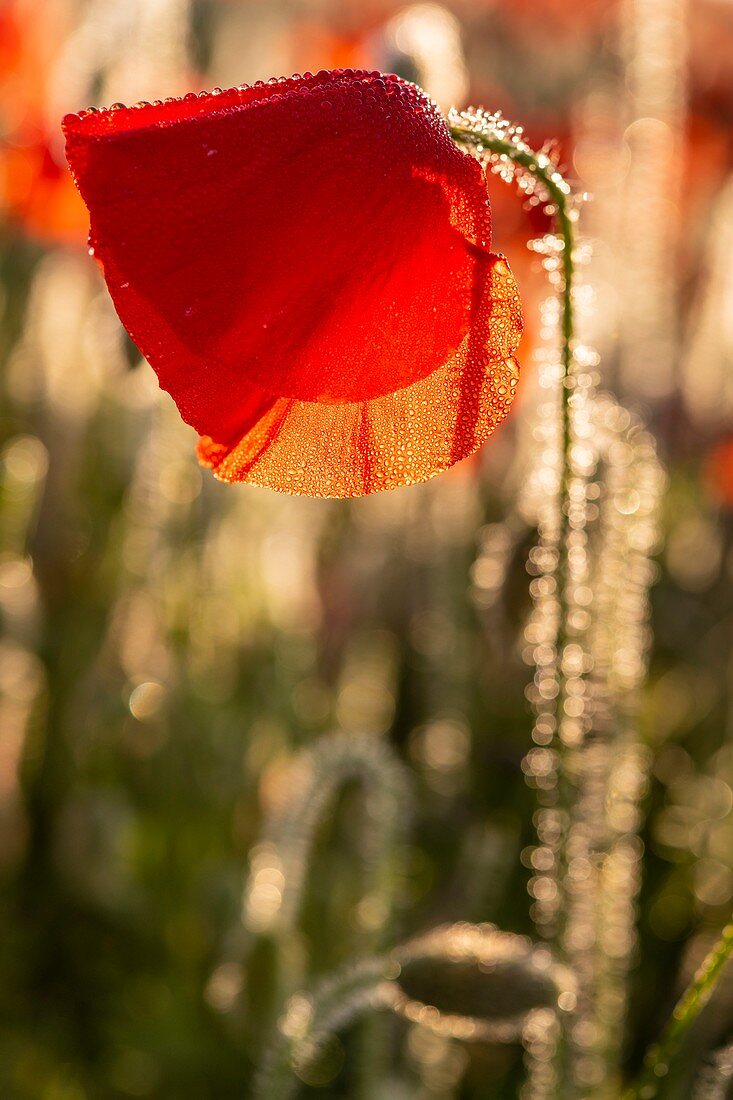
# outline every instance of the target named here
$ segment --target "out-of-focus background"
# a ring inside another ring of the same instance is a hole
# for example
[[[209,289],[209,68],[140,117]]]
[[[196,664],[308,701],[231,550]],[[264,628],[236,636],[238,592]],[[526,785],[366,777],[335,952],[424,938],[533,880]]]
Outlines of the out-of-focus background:
[[[678,988],[733,903],[733,700],[727,685],[733,653],[733,8],[728,0],[462,0],[407,5],[380,0],[0,0],[0,356],[3,365],[0,428],[0,869],[4,898],[0,921],[0,1095],[9,1100],[85,1100],[136,1097],[225,1100],[244,1095],[272,1008],[268,961],[250,950],[258,912],[241,913],[245,868],[265,814],[289,799],[292,754],[334,728],[389,740],[412,772],[415,806],[403,857],[399,921],[403,936],[446,920],[492,920],[505,929],[531,932],[523,853],[532,840],[532,804],[521,767],[531,730],[523,636],[528,604],[524,559],[533,535],[516,509],[532,412],[543,276],[525,243],[549,227],[497,178],[492,185],[496,242],[516,271],[526,308],[522,394],[512,417],[480,455],[429,485],[347,503],[289,499],[261,489],[220,485],[195,465],[193,438],[121,329],[86,245],[86,215],[65,168],[59,120],[90,103],[128,102],[344,65],[395,71],[421,83],[442,107],[482,104],[522,124],[536,147],[552,139],[569,176],[593,196],[581,219],[595,250],[587,278],[594,296],[588,336],[600,351],[602,384],[643,415],[658,440],[670,476],[653,604],[651,676],[643,691],[641,732],[649,757],[639,932],[627,1031],[631,1062],[656,1032]],[[379,906],[363,904],[352,868],[360,810],[346,795],[319,840],[293,966],[321,973],[352,956],[379,918]],[[513,1097],[522,1071],[515,1047],[460,1046],[401,1024],[395,1040],[391,1098]],[[355,1095],[344,1045],[337,1045],[303,1091],[333,1097]],[[704,1027],[706,1044],[722,1040],[733,1026],[733,981]]]

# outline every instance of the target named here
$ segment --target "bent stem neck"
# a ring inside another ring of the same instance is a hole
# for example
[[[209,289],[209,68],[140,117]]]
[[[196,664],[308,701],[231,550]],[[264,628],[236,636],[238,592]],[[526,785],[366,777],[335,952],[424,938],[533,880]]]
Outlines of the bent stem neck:
[[[522,131],[497,115],[488,115],[481,111],[469,111],[463,113],[451,112],[448,127],[454,140],[473,154],[507,182],[512,182],[535,203],[539,202],[553,219],[561,245],[558,268],[554,280],[561,307],[559,360],[560,376],[556,379],[559,423],[555,514],[552,541],[556,595],[557,623],[553,639],[559,693],[555,703],[556,731],[560,730],[567,685],[563,670],[563,656],[568,641],[569,597],[571,581],[569,562],[571,527],[571,488],[573,477],[572,449],[575,441],[573,407],[575,354],[574,259],[576,208],[571,188],[547,152],[532,150],[524,140]],[[566,934],[568,915],[563,891],[567,870],[567,838],[577,794],[568,774],[567,751],[557,731],[554,746],[557,765],[555,786],[550,795],[553,810],[562,824],[554,848],[554,887],[558,894],[553,919],[545,922],[545,934],[554,940],[559,957],[572,965]],[[554,1060],[557,1089],[566,1097],[575,1096],[567,1025],[558,1044]]]

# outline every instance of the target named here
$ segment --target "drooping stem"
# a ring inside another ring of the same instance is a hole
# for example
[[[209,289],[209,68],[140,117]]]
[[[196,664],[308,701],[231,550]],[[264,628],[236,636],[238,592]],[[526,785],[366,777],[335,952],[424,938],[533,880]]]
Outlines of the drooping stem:
[[[537,831],[553,868],[543,874],[546,897],[553,891],[552,901],[542,906],[544,933],[555,941],[561,957],[571,964],[565,938],[567,911],[561,892],[567,876],[567,840],[575,794],[566,764],[567,749],[562,736],[562,717],[567,688],[564,666],[571,598],[572,575],[570,556],[573,533],[571,497],[574,477],[573,448],[575,442],[573,404],[575,356],[574,261],[574,224],[577,216],[572,190],[546,151],[534,152],[524,140],[522,131],[497,115],[487,115],[481,110],[450,114],[449,125],[453,140],[464,146],[501,177],[518,185],[534,204],[540,202],[556,223],[560,255],[554,278],[560,305],[559,377],[552,379],[556,390],[558,424],[556,481],[552,493],[556,505],[540,540],[546,551],[548,582],[554,585],[554,624],[551,637],[545,638],[552,650],[552,670],[557,690],[553,703],[554,733],[552,748],[554,783],[539,802],[547,808],[547,827]],[[563,1034],[554,1057],[557,1093],[573,1095],[568,1050],[568,1036]]]
[[[533,917],[544,935],[557,943],[557,955],[573,972],[579,993],[574,1013],[566,1018],[552,1058],[555,1095],[571,1100],[591,1094],[601,1100],[618,1096],[625,974],[632,953],[637,854],[634,817],[643,781],[644,752],[634,736],[635,692],[644,674],[646,645],[638,628],[648,617],[649,559],[656,545],[657,504],[665,480],[652,443],[637,421],[611,398],[596,394],[598,355],[576,338],[582,310],[574,307],[575,263],[584,253],[574,240],[578,200],[546,151],[532,152],[519,130],[497,116],[469,111],[449,116],[452,136],[507,182],[513,182],[555,219],[556,233],[530,245],[545,257],[544,265],[555,294],[545,305],[547,328],[557,335],[539,382],[553,396],[538,409],[535,437],[541,450],[530,506],[538,527],[538,544],[530,555],[534,609],[526,634],[536,671],[530,694],[535,707],[534,743],[523,762],[530,782],[538,791],[537,831],[539,846],[531,851]],[[628,812],[618,814],[620,790]],[[626,596],[617,600],[622,576]],[[618,462],[619,443],[627,459]]]
[[[275,1040],[263,1065],[255,1085],[254,1094],[256,1100],[290,1100],[297,1090],[298,1076],[314,1062],[330,1038],[337,1032],[365,1014],[379,1008],[391,1007],[394,999],[395,986],[389,981],[390,963],[385,958],[377,957],[349,967],[322,983],[310,993],[296,994],[290,998],[278,1023]]]
[[[561,392],[562,456],[560,495],[561,504],[558,571],[560,608],[560,631],[565,618],[563,600],[565,586],[567,543],[569,524],[568,509],[565,505],[570,475],[570,449],[572,445],[571,382],[573,367],[573,343],[575,332],[573,293],[574,263],[573,257],[575,212],[571,204],[571,188],[547,153],[534,151],[523,141],[521,128],[512,126],[499,116],[477,112],[450,115],[449,128],[454,140],[479,154],[486,152],[499,160],[499,172],[502,162],[511,162],[520,172],[513,171],[510,178],[516,181],[522,190],[539,196],[548,211],[554,214],[558,233],[563,243],[561,300],[562,308],[562,342],[560,350],[563,374]],[[558,637],[558,651],[562,648],[563,638],[561,633]]]
[[[562,246],[560,299],[561,303],[561,349],[562,377],[560,383],[561,447],[556,575],[559,617],[556,643],[557,659],[560,664],[564,644],[567,613],[568,536],[570,531],[569,486],[571,478],[571,450],[573,442],[571,397],[574,358],[575,316],[573,297],[574,279],[575,208],[572,204],[572,190],[548,154],[531,150],[524,140],[521,128],[512,125],[498,115],[487,115],[481,110],[450,114],[449,125],[451,135],[456,142],[466,146],[480,157],[488,153],[491,167],[508,180],[516,182],[522,191],[537,197],[554,217]],[[503,172],[503,165],[511,166],[507,172]]]
[[[335,734],[322,737],[314,748],[302,754],[294,771],[292,795],[286,808],[266,823],[263,839],[253,852],[251,871],[245,893],[245,922],[252,932],[273,935],[280,944],[289,939],[300,915],[311,856],[319,827],[341,791],[354,782],[361,788],[366,823],[360,853],[365,866],[367,898],[377,898],[385,903],[385,909],[360,936],[363,951],[378,949],[390,938],[395,876],[395,849],[400,850],[409,823],[411,794],[403,767],[383,742],[366,735]],[[296,989],[300,977],[293,975],[282,991],[284,996]]]
[[[562,333],[563,337],[562,358],[565,380],[570,376],[572,368],[572,343],[574,336],[574,312],[572,298],[573,279],[574,213],[571,203],[571,188],[547,153],[532,151],[523,140],[521,128],[512,126],[498,116],[475,112],[469,121],[464,114],[451,116],[450,125],[451,135],[456,142],[474,149],[479,153],[485,151],[522,169],[539,185],[539,193],[546,205],[552,204],[559,234],[563,242],[563,277],[562,300],[563,310]],[[520,175],[516,180],[525,192],[531,190]]]
[[[659,1095],[659,1090],[686,1035],[717,987],[724,968],[733,954],[733,921],[723,929],[719,939],[707,956],[688,987],[678,1002],[658,1043],[649,1050],[639,1077],[625,1094],[624,1100],[652,1100]]]
[[[251,869],[245,893],[245,925],[254,935],[250,949],[258,942],[271,944],[274,949],[274,1004],[281,1006],[306,978],[293,965],[291,947],[301,910],[318,831],[341,792],[352,785],[359,787],[365,823],[358,854],[364,866],[362,908],[367,918],[358,937],[361,954],[382,950],[392,939],[397,873],[410,816],[411,793],[404,767],[384,742],[368,735],[336,734],[323,736],[313,748],[301,755],[294,769],[291,792],[287,807],[274,815],[266,825],[264,837],[251,854]],[[363,1030],[360,1069],[362,1095],[369,1096],[376,1088],[381,1066],[372,1049],[385,1049],[378,1032],[382,1021],[370,1019]]]
[[[574,990],[572,977],[563,966],[555,964],[545,945],[535,945],[519,934],[502,932],[491,925],[457,924],[440,926],[393,949],[390,953],[349,965],[304,992],[291,995],[277,1023],[274,1039],[255,1082],[254,1100],[291,1100],[297,1091],[299,1080],[308,1080],[308,1069],[316,1063],[336,1035],[363,1017],[372,1017],[377,1010],[386,1010],[443,1038],[464,1042],[521,1043],[527,1052],[543,1053]],[[410,969],[423,963],[442,969],[456,968],[465,982],[469,968],[485,988],[477,1003],[497,1007],[492,987],[493,975],[500,976],[500,985],[509,1001],[502,1016],[490,1010],[485,1016],[444,1012],[415,998],[408,976]],[[554,1100],[557,1095],[540,1073],[533,1082],[532,1100]],[[514,1004],[505,984],[511,974],[519,995]]]

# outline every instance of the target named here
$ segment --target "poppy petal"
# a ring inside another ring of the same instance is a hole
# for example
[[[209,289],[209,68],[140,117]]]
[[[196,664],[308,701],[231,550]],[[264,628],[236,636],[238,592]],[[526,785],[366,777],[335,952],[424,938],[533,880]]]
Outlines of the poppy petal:
[[[522,328],[518,296],[506,262],[490,253],[491,225],[485,179],[477,161],[456,146],[435,107],[414,85],[379,74],[339,70],[155,104],[74,115],[64,119],[69,164],[91,214],[90,245],[101,264],[119,316],[185,417],[201,435],[200,458],[225,480],[244,480],[309,495],[350,496],[425,479],[476,449],[507,412],[517,369],[512,358]]]

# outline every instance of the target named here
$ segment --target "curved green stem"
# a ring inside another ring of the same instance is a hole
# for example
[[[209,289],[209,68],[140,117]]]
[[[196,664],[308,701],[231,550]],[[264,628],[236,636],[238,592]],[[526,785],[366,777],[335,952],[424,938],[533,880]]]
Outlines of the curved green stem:
[[[528,1026],[538,1014],[556,1019],[561,997],[574,989],[564,968],[550,962],[546,947],[536,947],[517,934],[502,932],[490,925],[472,925],[461,922],[437,927],[394,948],[389,955],[377,956],[349,965],[316,984],[311,990],[291,995],[278,1021],[275,1037],[255,1083],[254,1100],[290,1100],[297,1091],[299,1082],[338,1032],[377,1010],[388,1010],[412,1023],[424,1013],[423,1026],[468,1042],[529,1043]],[[531,989],[534,997],[507,1008],[504,1015],[489,1011],[485,1017],[453,1012],[441,1013],[438,1009],[414,999],[405,980],[408,968],[422,963],[474,969],[477,977],[487,984],[483,1000],[487,1007],[497,1008],[490,977],[496,971],[505,976],[515,973],[517,984]],[[366,1094],[372,1100],[377,1090],[373,1089]],[[550,1095],[544,1092],[532,1093],[538,1097]]]
[[[552,205],[559,235],[563,241],[561,301],[562,306],[561,357],[563,372],[560,403],[562,444],[557,575],[560,610],[557,644],[558,661],[565,641],[564,625],[566,616],[567,542],[569,530],[569,510],[567,506],[571,466],[572,428],[570,381],[573,369],[573,345],[575,330],[575,318],[573,298],[574,262],[573,256],[575,237],[570,201],[571,189],[547,154],[532,151],[501,119],[502,131],[493,132],[489,121],[480,116],[475,130],[470,124],[449,124],[450,134],[456,142],[510,161],[534,179],[539,185],[547,205]]]
[[[573,295],[574,265],[573,253],[575,237],[570,205],[571,189],[547,155],[532,151],[523,141],[492,133],[490,126],[477,131],[469,125],[452,124],[449,127],[452,138],[460,144],[487,151],[497,157],[507,159],[534,178],[545,192],[546,200],[554,206],[557,229],[563,242],[561,299],[562,307],[562,334],[561,357],[563,372],[561,400],[562,434],[562,480],[560,488],[561,505],[558,572],[561,607],[560,623],[564,622],[564,582],[566,571],[567,537],[569,524],[568,509],[563,505],[566,500],[570,473],[570,450],[572,443],[572,429],[570,403],[571,390],[569,383],[572,374],[575,325]],[[558,653],[562,647],[563,637],[558,637]]]
[[[573,300],[575,239],[571,189],[547,154],[531,150],[523,140],[522,133],[498,116],[486,116],[481,112],[468,112],[463,115],[450,115],[449,128],[453,139],[480,156],[487,151],[495,166],[501,170],[502,162],[510,161],[514,167],[514,174],[523,190],[536,193],[552,213],[563,245],[559,294],[562,308],[560,354],[562,369],[559,398],[560,414],[560,477],[558,487],[558,502],[556,560],[558,622],[555,644],[560,691],[556,702],[557,714],[561,715],[565,693],[562,669],[562,656],[567,640],[570,514],[570,487],[572,476],[573,417],[571,400],[574,357],[575,313]],[[562,1034],[554,1059],[559,1088],[564,1096],[574,1096],[569,1062],[567,1036]],[[562,742],[558,738],[556,745],[561,764],[557,775],[557,797],[559,809],[565,810],[565,837],[574,794],[562,763],[565,754]],[[556,849],[558,887],[563,883],[566,857],[565,845],[561,840]],[[564,905],[561,899],[559,909],[561,927],[555,930],[555,938],[561,957],[566,953],[562,932]]]
[[[643,1069],[637,1079],[624,1094],[624,1100],[652,1100],[659,1095],[659,1090],[669,1071],[670,1066],[677,1054],[685,1037],[716,988],[726,964],[733,954],[733,921],[724,928],[718,941],[708,955],[685,992],[678,1002],[658,1043],[651,1048],[646,1056]]]
[[[306,994],[297,994],[289,1000],[277,1029],[276,1038],[255,1084],[254,1093],[255,1100],[289,1100],[297,1091],[299,1084],[297,1072],[304,1070],[316,1060],[329,1038],[370,1010],[389,1007],[393,1000],[393,987],[388,978],[390,963],[384,958],[375,958],[345,969]]]
[[[574,270],[573,254],[574,242],[574,231],[569,201],[572,192],[547,154],[533,152],[524,143],[491,134],[489,130],[478,133],[467,126],[452,124],[449,128],[454,140],[460,144],[480,147],[499,157],[507,158],[538,180],[556,209],[555,216],[560,237],[563,241],[563,277],[562,300],[563,311],[562,332],[562,358],[565,381],[570,376],[572,369],[572,343],[574,336],[574,311],[572,297]]]
[[[318,831],[341,792],[354,783],[360,790],[365,823],[358,854],[363,865],[364,896],[379,903],[373,927],[361,931],[358,945],[360,954],[381,950],[392,937],[399,863],[410,818],[411,789],[405,768],[384,742],[368,735],[324,735],[313,748],[302,754],[286,811],[269,819],[253,862],[246,890],[246,922],[253,935],[249,945],[250,960],[264,950],[273,989],[270,1024],[286,1000],[305,980],[290,951],[302,907]],[[359,1060],[362,1093],[369,1095],[374,1089],[373,1081],[380,1073],[379,1058],[369,1051],[380,1046],[378,1032],[382,1022],[378,1020],[368,1022],[361,1037],[363,1053]],[[263,1014],[263,994],[258,991],[258,1018]],[[273,906],[271,882],[278,885]]]

